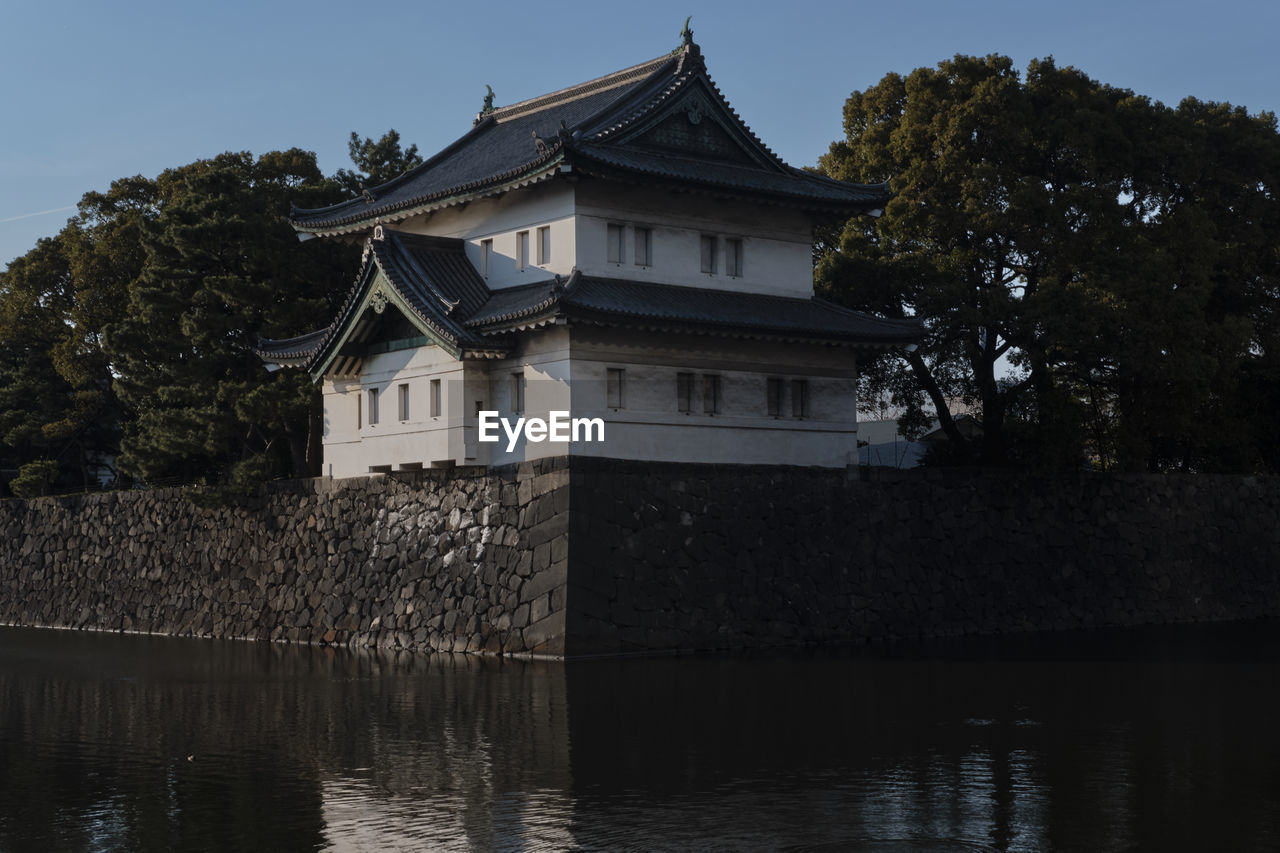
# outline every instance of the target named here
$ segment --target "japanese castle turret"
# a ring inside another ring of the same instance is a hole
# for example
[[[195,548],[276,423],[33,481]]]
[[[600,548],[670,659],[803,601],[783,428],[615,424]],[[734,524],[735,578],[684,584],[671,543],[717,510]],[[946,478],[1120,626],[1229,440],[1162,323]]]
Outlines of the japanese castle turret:
[[[323,388],[325,474],[336,476],[459,465],[496,465],[567,453],[644,460],[844,466],[857,462],[856,370],[860,352],[908,344],[920,334],[917,324],[855,312],[814,297],[810,242],[815,224],[880,212],[888,198],[888,186],[842,183],[788,166],[752,133],[713,84],[698,46],[689,40],[670,55],[534,99],[494,108],[489,97],[469,132],[421,165],[357,198],[325,208],[293,211],[292,224],[304,236],[365,239],[362,269],[331,325],[295,339],[261,341],[258,354],[270,364],[306,369]]]

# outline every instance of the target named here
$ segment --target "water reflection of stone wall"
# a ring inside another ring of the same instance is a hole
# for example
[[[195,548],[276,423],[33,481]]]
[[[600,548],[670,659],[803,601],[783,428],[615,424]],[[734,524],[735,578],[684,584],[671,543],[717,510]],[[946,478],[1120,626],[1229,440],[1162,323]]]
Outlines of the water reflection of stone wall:
[[[0,503],[0,623],[451,651],[561,654],[564,622],[568,472],[550,463],[531,463],[487,473],[428,473],[336,481],[319,480],[281,484],[250,504],[203,510],[183,499],[178,489]]]
[[[613,653],[647,649],[757,647],[789,643],[941,636],[1280,616],[1280,480],[1213,476],[1087,476],[1047,479],[992,475],[863,482],[832,470],[645,464],[575,460],[573,469],[568,635],[569,654]]]
[[[1280,480],[1202,476],[920,479],[862,482],[840,470],[647,464],[576,458],[491,470],[280,484],[249,506],[200,510],[169,490],[0,503],[0,623],[433,650],[584,655],[663,649],[709,649],[1280,616]]]
[[[498,809],[494,804],[526,792],[531,781],[554,790],[570,787],[564,669],[557,663],[367,650],[356,651],[144,637],[98,637],[80,633],[30,632],[26,639],[6,629],[0,655],[0,850],[240,850],[397,849],[383,836],[392,827],[406,842],[400,849],[439,849],[422,838],[458,838],[461,849],[495,849],[494,838],[514,834],[531,819],[521,808]]]

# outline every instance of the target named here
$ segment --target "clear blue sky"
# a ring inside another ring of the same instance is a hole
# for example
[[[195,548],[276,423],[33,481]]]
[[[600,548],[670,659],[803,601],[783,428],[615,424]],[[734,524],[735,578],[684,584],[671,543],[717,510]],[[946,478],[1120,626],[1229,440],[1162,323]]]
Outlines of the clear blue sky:
[[[841,108],[849,92],[873,85],[888,71],[905,72],[959,54],[1009,54],[1020,67],[1047,54],[1100,80],[1173,104],[1185,96],[1243,104],[1255,112],[1280,110],[1280,4],[1274,0],[1199,2],[878,2],[718,2],[650,0],[638,4],[566,3],[301,2],[225,0],[221,3],[4,1],[0,75],[4,123],[0,141],[0,264],[59,230],[84,191],[106,189],[115,177],[158,172],[230,149],[259,152],[296,146],[315,151],[326,174],[349,165],[345,144],[350,131],[376,137],[392,126],[427,156],[467,130],[489,83],[501,106],[656,57],[675,47],[686,14],[720,89],[762,139],[794,166],[810,165],[841,133]]]

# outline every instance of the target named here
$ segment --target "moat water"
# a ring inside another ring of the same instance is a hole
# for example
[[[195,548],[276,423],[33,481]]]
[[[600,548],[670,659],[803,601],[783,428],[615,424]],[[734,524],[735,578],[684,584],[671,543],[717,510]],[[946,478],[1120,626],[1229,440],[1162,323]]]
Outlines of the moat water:
[[[374,654],[261,644],[0,628],[0,851],[400,850],[1169,851],[1280,850],[1280,622],[997,638],[816,653],[605,660],[565,664],[436,656]]]

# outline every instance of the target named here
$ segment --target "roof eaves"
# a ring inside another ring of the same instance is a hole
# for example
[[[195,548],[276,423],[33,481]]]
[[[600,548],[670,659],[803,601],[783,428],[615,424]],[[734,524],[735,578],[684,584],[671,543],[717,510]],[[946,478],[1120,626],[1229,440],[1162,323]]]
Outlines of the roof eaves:
[[[888,184],[857,185],[858,189],[883,191],[866,199],[840,199],[754,187],[743,183],[731,184],[708,179],[691,185],[689,178],[676,178],[654,169],[612,163],[575,147],[572,153],[574,168],[608,179],[616,179],[617,173],[627,173],[643,177],[647,181],[653,180],[677,182],[682,190],[717,196],[725,196],[751,200],[768,199],[775,203],[804,209],[846,213],[852,208],[868,210],[883,206],[890,198]],[[852,189],[851,185],[827,178],[823,181],[847,192]],[[794,177],[817,177],[788,166]]]
[[[570,322],[617,328],[628,328],[649,331],[794,343],[807,343],[872,350],[902,345],[910,340],[857,338],[818,331],[809,332],[764,328],[735,324],[712,325],[697,321],[685,321],[627,314],[613,314],[596,310],[576,309],[570,315]]]
[[[563,158],[565,148],[558,138],[544,154],[534,160],[502,173],[382,207],[373,206],[352,215],[310,223],[291,217],[290,223],[296,231],[327,236],[333,236],[360,231],[377,223],[395,223],[419,214],[468,202],[480,197],[499,194],[554,177]]]
[[[358,305],[363,303],[362,295],[368,290],[370,279],[376,275],[376,265],[369,253],[365,256],[361,269],[352,287],[322,341],[304,367],[312,376],[314,381],[319,381],[328,365],[337,354],[342,342],[341,330],[348,327],[355,319],[352,315]]]
[[[300,366],[311,356],[327,335],[329,328],[325,327],[300,336],[281,339],[261,338],[252,349],[255,355],[269,363],[275,363],[287,366]]]
[[[477,123],[468,131],[441,150],[417,166],[369,190],[375,199],[386,194],[406,182],[429,170],[454,153],[495,122],[487,118]],[[309,209],[303,208],[294,208],[291,212],[291,223],[296,215],[314,214],[362,201],[362,198],[353,198],[326,207]]]

